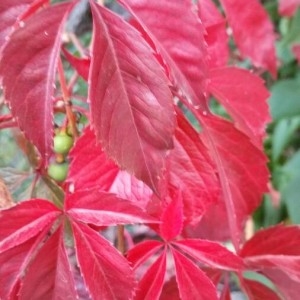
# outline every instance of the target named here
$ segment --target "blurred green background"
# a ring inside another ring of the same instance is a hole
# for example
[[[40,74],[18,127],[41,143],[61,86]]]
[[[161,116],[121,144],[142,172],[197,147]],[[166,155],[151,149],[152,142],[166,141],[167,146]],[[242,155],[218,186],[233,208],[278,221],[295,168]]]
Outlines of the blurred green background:
[[[278,76],[277,80],[272,80],[269,76],[265,76],[267,85],[271,93],[271,97],[269,101],[270,109],[273,121],[267,128],[268,136],[265,142],[265,149],[269,159],[269,166],[272,176],[272,183],[274,187],[279,193],[274,192],[273,197],[266,196],[262,205],[255,215],[255,220],[258,227],[263,226],[267,226],[281,222],[300,224],[300,67],[292,53],[291,49],[293,45],[300,44],[300,8],[291,18],[280,17],[278,13],[278,6],[277,1],[265,1],[265,6],[274,24],[278,37],[276,46],[279,63]]]

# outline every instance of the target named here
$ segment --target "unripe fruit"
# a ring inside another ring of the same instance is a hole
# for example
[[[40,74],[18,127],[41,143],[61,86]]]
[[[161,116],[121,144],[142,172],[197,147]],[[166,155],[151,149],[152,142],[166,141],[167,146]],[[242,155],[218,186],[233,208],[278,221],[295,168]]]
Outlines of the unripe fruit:
[[[53,163],[49,165],[48,170],[48,175],[53,179],[58,182],[61,182],[65,180],[67,176],[68,170],[68,163],[64,162],[65,163]]]
[[[66,134],[59,134],[54,137],[54,152],[56,153],[63,154],[67,154],[72,147],[73,145],[73,138],[70,136]]]

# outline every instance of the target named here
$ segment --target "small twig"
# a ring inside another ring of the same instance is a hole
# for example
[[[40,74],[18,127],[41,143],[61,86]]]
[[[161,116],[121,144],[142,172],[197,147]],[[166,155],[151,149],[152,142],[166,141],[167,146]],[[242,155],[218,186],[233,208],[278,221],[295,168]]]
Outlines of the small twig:
[[[70,98],[70,94],[68,89],[66,80],[64,72],[63,65],[61,59],[59,59],[58,66],[58,68],[60,83],[63,96],[63,100],[64,100],[67,118],[69,123],[72,134],[75,138],[79,136],[78,129],[77,131],[76,117],[72,110],[71,105]]]
[[[40,176],[40,174],[38,173],[36,173],[33,180],[31,184],[30,191],[30,198],[33,198],[34,196],[34,190],[37,184],[38,180]]]
[[[10,207],[14,205],[14,202],[8,189],[1,177],[0,178],[0,209],[6,208]]]
[[[83,96],[74,94],[73,97],[73,98],[78,100],[84,103],[87,103],[87,98]]]
[[[74,88],[74,84],[75,85],[77,81],[79,76],[77,72],[74,72],[74,73],[69,81],[68,86],[68,90],[70,91]]]
[[[245,227],[245,239],[248,240],[254,235],[255,231],[255,225],[252,217],[250,217],[247,221]]]
[[[126,249],[125,248],[124,228],[124,225],[118,225],[117,228],[117,249],[123,254],[124,254]]]
[[[88,117],[89,119],[88,115],[89,117],[89,110],[83,107],[82,107],[75,105],[73,106],[76,111],[77,112]]]
[[[79,53],[81,57],[85,57],[86,55],[85,50],[80,41],[77,37],[73,32],[68,32],[68,35],[71,41],[72,42]]]
[[[220,296],[220,300],[224,300],[227,299],[227,291],[230,290],[230,285],[229,287],[230,282],[229,278],[228,273],[223,274],[225,275],[224,278],[224,285],[223,290]]]

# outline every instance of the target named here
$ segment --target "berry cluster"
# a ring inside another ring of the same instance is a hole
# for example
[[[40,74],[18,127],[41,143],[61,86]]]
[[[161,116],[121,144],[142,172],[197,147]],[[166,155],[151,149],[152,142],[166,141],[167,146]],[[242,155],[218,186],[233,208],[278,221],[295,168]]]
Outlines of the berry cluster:
[[[58,130],[54,138],[54,146],[55,158],[55,162],[51,163],[48,168],[48,175],[52,178],[58,182],[62,182],[66,179],[68,171],[69,164],[66,158],[69,152],[73,145],[74,141],[73,137],[67,133],[67,131],[63,129],[59,130]]]

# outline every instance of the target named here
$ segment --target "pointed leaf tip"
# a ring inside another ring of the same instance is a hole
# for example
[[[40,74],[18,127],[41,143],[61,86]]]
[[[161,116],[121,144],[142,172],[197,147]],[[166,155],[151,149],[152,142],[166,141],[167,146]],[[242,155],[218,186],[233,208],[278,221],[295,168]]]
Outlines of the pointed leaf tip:
[[[134,17],[138,25],[135,27],[148,39],[150,39],[154,49],[161,58],[167,69],[173,85],[196,105],[206,106],[206,101],[204,96],[206,83],[207,71],[207,61],[206,44],[204,40],[204,27],[197,14],[197,8],[193,2],[188,0],[174,1],[163,0],[159,1],[135,0],[119,0],[120,3],[125,6]]]
[[[291,17],[296,11],[299,6],[300,8],[300,0],[279,0],[279,13],[283,16]]]
[[[161,218],[162,223],[160,225],[160,232],[162,237],[167,241],[168,241],[174,238],[181,233],[183,226],[183,208],[182,197],[180,192],[176,191],[169,204],[166,206]]]
[[[261,148],[262,148],[262,143],[266,133],[266,125],[271,119],[267,101],[270,95],[267,89],[264,85],[264,81],[258,76],[247,70],[234,67],[224,67],[211,70],[210,77],[209,90],[226,109],[240,129],[251,138],[251,140]]]
[[[260,1],[256,0],[239,1],[225,0],[220,0],[223,6],[230,26],[231,26],[234,39],[242,55],[250,58],[255,66],[264,68],[270,72],[275,78],[277,75],[277,63],[275,47],[275,33],[272,22]]]

